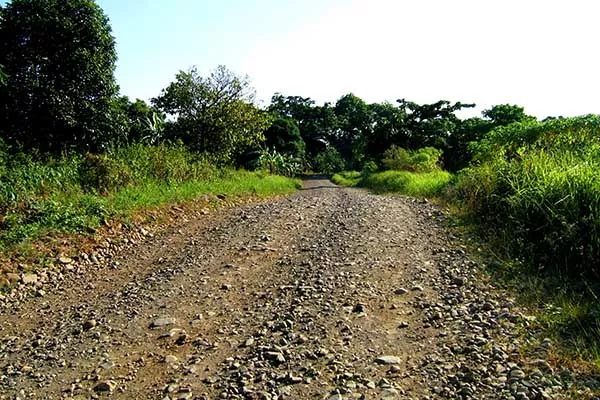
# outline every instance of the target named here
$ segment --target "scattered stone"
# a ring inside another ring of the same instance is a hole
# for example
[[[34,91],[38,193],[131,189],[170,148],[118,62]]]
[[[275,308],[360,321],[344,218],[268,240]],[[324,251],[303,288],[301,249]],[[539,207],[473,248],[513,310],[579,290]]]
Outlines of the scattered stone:
[[[174,325],[176,321],[176,319],[172,317],[168,317],[165,316],[157,318],[150,323],[149,327],[152,328],[164,327],[165,326]]]
[[[396,289],[394,292],[396,295],[403,295],[408,293],[409,291],[406,289],[401,287],[401,288]]]
[[[460,276],[456,276],[458,277],[454,277],[452,281],[453,283],[454,284],[458,286],[463,286],[467,284],[468,280],[466,277]]]
[[[83,329],[87,331],[97,326],[97,321],[94,319],[88,319],[90,320],[86,320],[83,324]]]
[[[38,282],[38,275],[31,273],[26,273],[21,276],[21,282],[24,284],[34,284]]]
[[[264,353],[266,359],[277,362],[277,363],[281,364],[286,362],[286,360],[283,354],[279,352],[275,352],[269,351]]]
[[[104,392],[112,392],[116,389],[117,385],[118,384],[114,381],[110,380],[105,380],[107,381],[101,381],[95,385],[93,389],[94,391],[99,393]]]
[[[514,369],[509,372],[509,377],[512,378],[517,379],[521,379],[525,378],[526,375],[525,374],[521,369],[517,368]]]
[[[176,356],[172,355],[168,355],[164,357],[163,362],[169,364],[173,364],[178,362],[178,358]]]
[[[383,356],[380,356],[374,361],[378,364],[390,365],[391,364],[397,364],[401,363],[401,359],[396,356],[387,355]]]
[[[383,400],[389,400],[396,399],[399,397],[400,393],[394,388],[385,388],[381,393],[380,399]]]
[[[6,276],[6,278],[11,284],[17,282],[21,279],[19,274],[15,273],[7,273]]]
[[[62,256],[58,257],[59,264],[60,263],[64,265],[70,264],[74,261],[69,257],[65,256]]]
[[[360,303],[357,303],[352,310],[353,313],[362,313],[366,312],[366,307],[364,304]]]
[[[425,289],[420,285],[415,285],[410,289],[413,291],[419,291],[421,292]]]

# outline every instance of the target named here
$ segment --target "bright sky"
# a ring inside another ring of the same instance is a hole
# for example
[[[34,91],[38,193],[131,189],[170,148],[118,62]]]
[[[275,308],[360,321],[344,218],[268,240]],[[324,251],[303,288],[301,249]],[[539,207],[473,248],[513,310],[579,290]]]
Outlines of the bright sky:
[[[174,79],[176,73],[195,64],[205,73],[222,63],[236,73],[249,75],[260,99],[267,105],[273,92],[314,98],[319,103],[335,100],[350,91],[368,102],[394,101],[402,97],[422,104],[442,99],[477,103],[479,111],[494,104],[509,103],[524,106],[527,112],[538,117],[600,113],[600,54],[598,50],[600,2],[593,0],[497,0],[207,0],[97,0],[110,19],[117,42],[118,57],[117,78],[123,95],[146,100],[155,96]]]

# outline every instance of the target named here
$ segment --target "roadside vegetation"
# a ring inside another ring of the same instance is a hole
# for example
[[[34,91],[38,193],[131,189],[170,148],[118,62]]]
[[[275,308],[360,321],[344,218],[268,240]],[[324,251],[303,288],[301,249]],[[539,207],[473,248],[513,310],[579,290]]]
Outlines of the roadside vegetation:
[[[439,164],[441,151],[432,147],[422,148],[411,152],[397,146],[393,146],[385,152],[381,164],[385,171],[378,172],[378,167],[376,163],[372,162],[366,165],[361,172],[353,171],[345,171],[332,175],[332,181],[337,184],[353,187],[357,186],[367,188],[376,193],[398,193],[410,196],[421,197],[439,197],[452,179],[452,174],[441,169]]]
[[[193,66],[179,72],[170,84],[148,102],[120,95],[114,76],[117,54],[108,18],[95,2],[86,0],[45,1],[14,0],[0,7],[0,251],[6,252],[51,232],[82,233],[112,218],[126,216],[135,210],[193,199],[204,193],[235,195],[268,195],[292,192],[299,183],[294,177],[306,172],[329,174],[337,184],[369,188],[378,193],[399,193],[418,197],[437,198],[459,211],[462,221],[488,242],[492,261],[491,276],[528,298],[530,308],[538,310],[538,327],[566,343],[567,354],[600,364],[600,308],[598,299],[600,271],[600,116],[594,115],[569,118],[549,117],[541,122],[518,105],[500,104],[483,111],[481,117],[462,119],[456,113],[476,105],[444,100],[429,104],[418,104],[402,98],[395,102],[369,103],[349,92],[333,103],[318,104],[311,98],[274,93],[269,106],[259,107],[248,78],[220,66],[206,73]]]

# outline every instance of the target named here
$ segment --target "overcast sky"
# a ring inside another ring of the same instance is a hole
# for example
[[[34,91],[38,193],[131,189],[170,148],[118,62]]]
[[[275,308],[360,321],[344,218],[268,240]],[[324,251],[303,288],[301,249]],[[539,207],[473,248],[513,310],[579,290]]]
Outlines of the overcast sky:
[[[178,71],[196,65],[205,73],[222,63],[238,74],[249,75],[260,99],[267,104],[273,92],[314,98],[319,103],[335,100],[350,91],[368,102],[394,101],[403,98],[422,103],[444,100],[478,103],[477,112],[494,104],[510,103],[524,106],[527,112],[538,117],[600,113],[600,22],[600,2],[592,0],[537,1],[531,0],[409,0],[217,0],[98,0],[110,20],[117,43],[118,57],[117,78],[123,95],[146,100],[157,95],[171,82]]]

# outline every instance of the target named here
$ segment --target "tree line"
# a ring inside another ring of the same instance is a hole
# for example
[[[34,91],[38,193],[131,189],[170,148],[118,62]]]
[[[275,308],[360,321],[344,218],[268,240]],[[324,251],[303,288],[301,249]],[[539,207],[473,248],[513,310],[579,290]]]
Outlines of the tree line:
[[[360,169],[367,163],[380,163],[384,152],[393,146],[410,150],[432,146],[442,151],[443,167],[453,171],[463,168],[470,159],[468,143],[479,139],[493,128],[533,119],[517,105],[497,105],[483,112],[483,117],[460,119],[456,112],[475,105],[443,100],[430,104],[419,104],[401,98],[395,102],[368,103],[351,93],[341,96],[336,102],[319,105],[310,98],[276,93],[267,107],[258,107],[249,79],[220,66],[204,76],[194,67],[178,73],[170,84],[148,103],[138,99],[133,101],[119,93],[114,74],[117,56],[109,19],[93,0],[14,0],[0,8],[0,138],[14,150],[56,155],[74,151],[100,153],[135,143],[153,145],[166,142],[177,142],[221,165],[256,166],[258,161],[278,156],[302,169],[332,172],[345,168]]]

